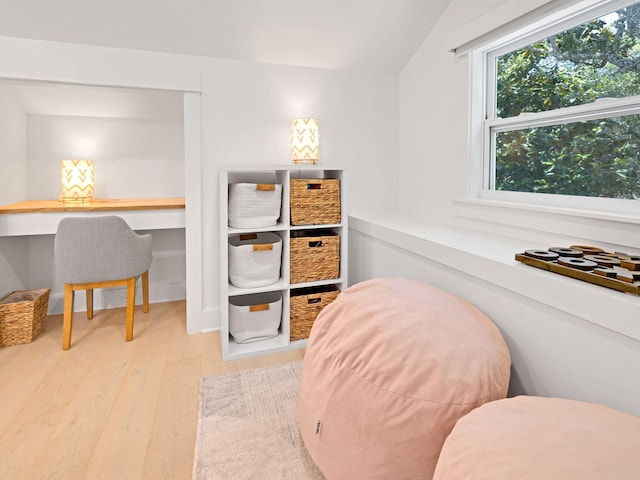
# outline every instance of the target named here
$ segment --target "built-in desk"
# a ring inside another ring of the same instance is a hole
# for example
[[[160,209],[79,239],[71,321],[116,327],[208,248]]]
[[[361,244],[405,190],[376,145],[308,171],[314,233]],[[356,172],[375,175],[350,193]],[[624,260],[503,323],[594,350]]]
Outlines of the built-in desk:
[[[121,217],[135,230],[148,230],[185,228],[185,198],[134,198],[132,199],[94,199],[91,203],[81,204],[65,204],[56,200],[32,200],[0,206],[0,236],[15,236],[55,234],[59,221],[64,217],[103,214],[115,214]]]

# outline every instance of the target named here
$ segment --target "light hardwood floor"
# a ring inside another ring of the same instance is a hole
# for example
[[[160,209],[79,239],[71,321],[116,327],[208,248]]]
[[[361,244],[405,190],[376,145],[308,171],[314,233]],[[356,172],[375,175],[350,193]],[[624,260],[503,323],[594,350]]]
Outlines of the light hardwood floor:
[[[149,314],[137,306],[133,342],[125,342],[124,308],[96,311],[93,320],[87,320],[84,313],[75,313],[71,350],[62,351],[62,315],[48,316],[46,330],[31,344],[0,348],[0,480],[62,479],[155,480],[167,479],[186,480],[191,479],[197,420],[199,380],[204,376],[299,360],[303,358],[304,350],[298,350],[230,362],[222,362],[218,332],[186,335],[185,302],[152,304]]]

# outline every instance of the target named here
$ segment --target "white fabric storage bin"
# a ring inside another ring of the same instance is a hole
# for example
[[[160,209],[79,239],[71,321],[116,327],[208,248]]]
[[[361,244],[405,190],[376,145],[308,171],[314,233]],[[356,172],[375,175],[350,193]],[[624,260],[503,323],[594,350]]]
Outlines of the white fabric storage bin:
[[[229,263],[229,280],[232,285],[241,288],[254,288],[269,285],[277,282],[280,277],[282,245],[282,238],[275,233],[269,232],[264,233],[242,234],[229,237],[228,255]]]
[[[282,192],[282,184],[274,184],[236,183],[229,185],[228,222],[230,227],[239,228],[259,228],[272,226],[276,224],[281,212]]]
[[[279,292],[268,292],[255,294],[231,297],[229,301],[229,332],[236,343],[248,343],[263,340],[277,336],[281,320],[282,310],[282,298]]]

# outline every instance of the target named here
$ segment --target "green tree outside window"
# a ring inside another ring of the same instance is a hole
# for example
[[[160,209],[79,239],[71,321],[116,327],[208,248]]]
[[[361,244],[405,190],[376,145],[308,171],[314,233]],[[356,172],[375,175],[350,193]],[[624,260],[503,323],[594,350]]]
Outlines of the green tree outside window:
[[[496,116],[503,118],[515,117],[526,112],[541,112],[590,103],[602,98],[619,98],[640,95],[640,4],[635,4],[501,56],[497,60]],[[495,189],[500,190],[630,199],[640,199],[640,114],[629,114],[615,117],[514,130],[497,134],[495,146]]]

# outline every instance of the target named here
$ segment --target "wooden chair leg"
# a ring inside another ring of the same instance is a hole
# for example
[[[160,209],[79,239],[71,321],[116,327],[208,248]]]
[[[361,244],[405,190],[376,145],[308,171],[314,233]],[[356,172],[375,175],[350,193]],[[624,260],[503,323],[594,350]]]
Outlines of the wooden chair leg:
[[[143,312],[148,314],[149,308],[149,282],[148,271],[145,271],[142,275],[142,284],[143,306]]]
[[[94,315],[93,306],[93,289],[86,289],[86,305],[87,319],[92,319]]]
[[[64,284],[64,302],[63,325],[63,339],[62,346],[63,350],[68,350],[71,344],[71,340],[73,316],[74,290],[71,284]]]
[[[126,316],[126,341],[131,341],[133,337],[134,312],[135,304],[135,299],[136,277],[133,277],[127,280],[127,293]]]

